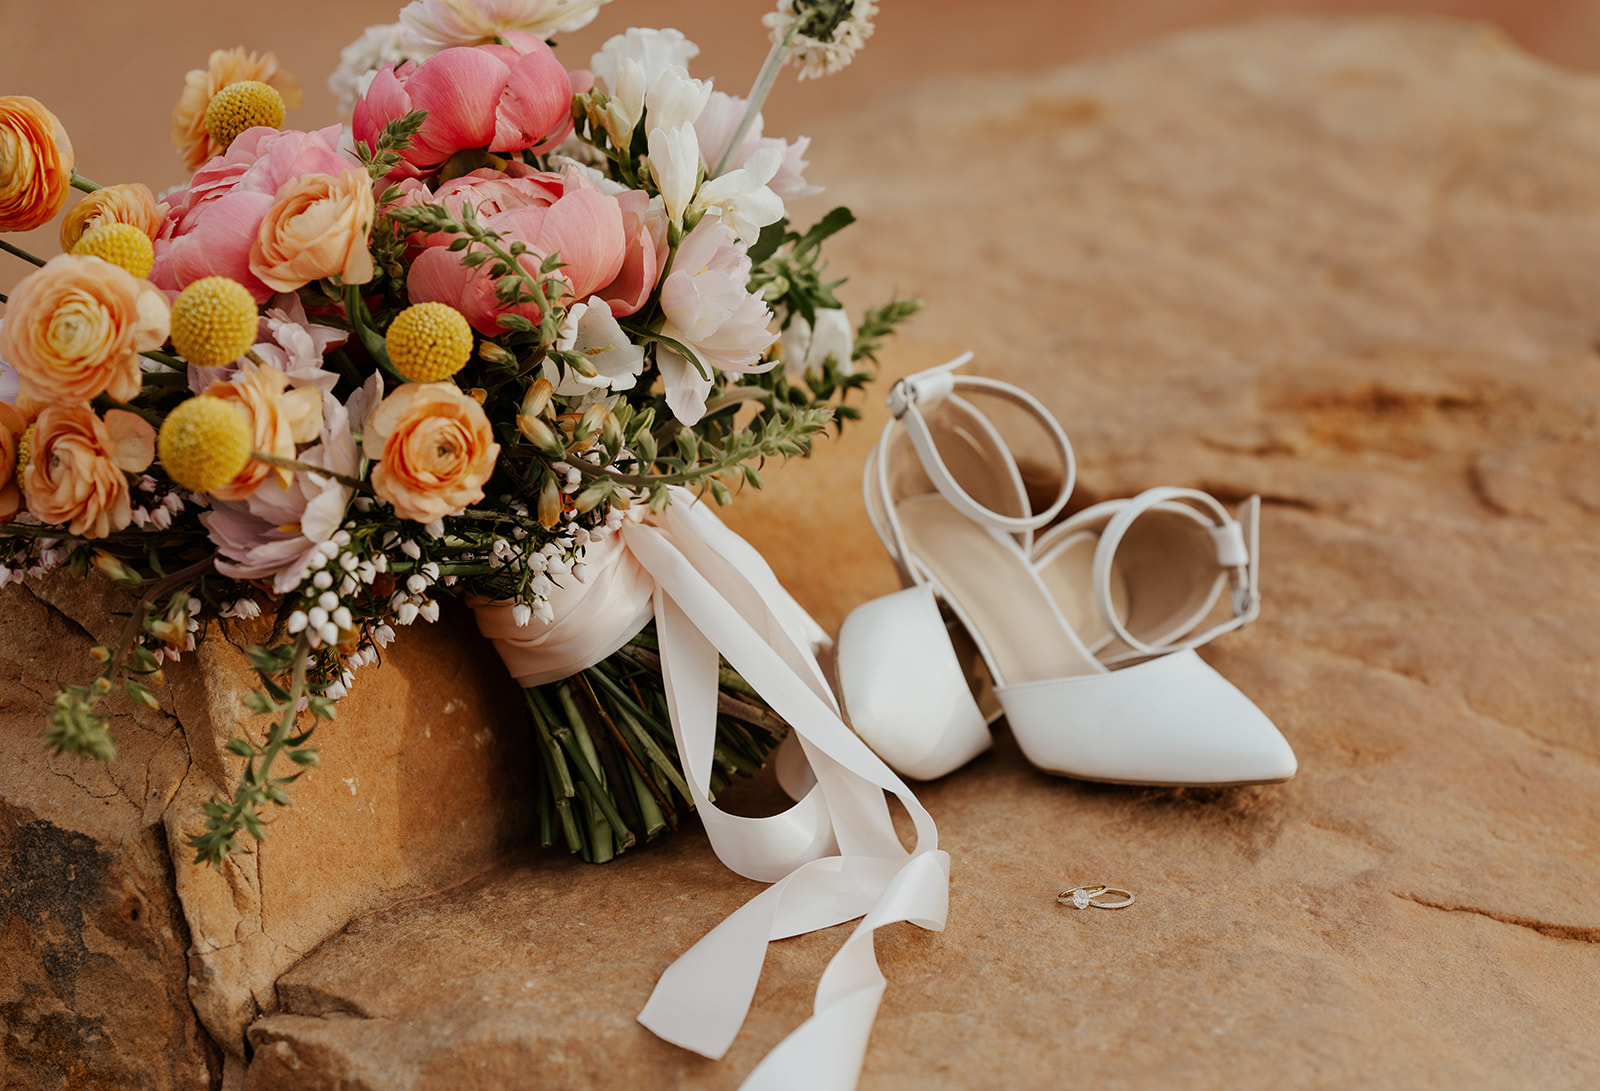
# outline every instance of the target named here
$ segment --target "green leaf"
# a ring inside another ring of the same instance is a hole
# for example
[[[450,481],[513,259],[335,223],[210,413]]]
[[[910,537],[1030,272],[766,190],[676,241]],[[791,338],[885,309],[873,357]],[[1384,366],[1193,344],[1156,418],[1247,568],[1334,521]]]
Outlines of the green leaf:
[[[226,746],[227,750],[239,756],[248,758],[256,755],[256,750],[250,743],[243,739],[235,737],[228,740]]]
[[[833,209],[807,231],[794,245],[795,253],[802,253],[818,246],[826,239],[854,223],[856,218],[847,207],[840,206]]]

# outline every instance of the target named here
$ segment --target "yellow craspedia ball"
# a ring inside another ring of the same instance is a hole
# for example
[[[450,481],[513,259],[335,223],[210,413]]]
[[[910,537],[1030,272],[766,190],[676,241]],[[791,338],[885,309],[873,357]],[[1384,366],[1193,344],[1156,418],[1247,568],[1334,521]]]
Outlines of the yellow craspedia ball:
[[[195,281],[181,291],[171,306],[171,340],[178,353],[190,362],[203,367],[222,367],[235,361],[254,345],[257,331],[257,314],[255,302],[249,291],[236,281],[214,275]]]
[[[392,365],[404,378],[416,382],[437,382],[450,377],[462,369],[471,357],[474,345],[472,330],[463,315],[453,307],[439,302],[427,302],[409,306],[393,320],[386,334],[386,348]]]
[[[17,440],[16,457],[14,472],[14,479],[20,485],[23,480],[25,471],[31,458],[31,447],[36,425],[31,422]]]
[[[169,477],[182,488],[195,492],[207,492],[231,481],[247,465],[252,447],[251,431],[244,414],[228,400],[202,395],[186,400],[168,414],[160,429],[158,444],[159,458]]]
[[[97,257],[121,267],[138,279],[149,277],[154,261],[153,244],[143,230],[131,224],[112,222],[99,225],[84,233],[71,250],[72,255]]]
[[[227,149],[238,135],[250,128],[260,126],[280,128],[285,118],[285,102],[278,90],[266,83],[253,79],[226,85],[214,95],[206,109],[204,120],[207,131],[220,147]]]

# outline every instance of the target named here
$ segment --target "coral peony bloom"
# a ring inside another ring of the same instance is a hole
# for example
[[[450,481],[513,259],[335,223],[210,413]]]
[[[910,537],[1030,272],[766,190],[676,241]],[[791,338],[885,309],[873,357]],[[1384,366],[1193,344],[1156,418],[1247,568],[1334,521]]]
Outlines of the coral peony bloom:
[[[370,481],[378,496],[390,502],[398,516],[425,524],[461,510],[484,499],[483,485],[490,478],[500,449],[481,405],[450,383],[406,383],[382,401],[367,418],[362,441],[367,457],[375,462]]]
[[[360,169],[359,162],[339,151],[340,127],[332,126],[313,132],[255,128],[237,137],[226,155],[213,160],[195,174],[188,187],[172,194],[173,206],[166,214],[154,243],[156,260],[149,279],[163,289],[178,290],[206,276],[222,275],[243,284],[260,304],[275,294],[251,269],[251,255],[263,223],[286,183],[312,173],[340,177],[348,170]]]
[[[143,472],[154,458],[155,430],[134,413],[112,409],[102,422],[87,405],[49,405],[38,416],[30,443],[31,453],[23,479],[28,512],[46,524],[66,525],[69,534],[86,538],[101,538],[125,528],[132,520],[127,474]]]
[[[149,187],[140,182],[106,186],[85,195],[66,214],[61,225],[59,238],[63,252],[69,252],[88,230],[106,224],[119,223],[134,226],[154,241],[168,207],[165,203],[158,203]]]
[[[277,368],[246,363],[231,380],[211,384],[203,394],[231,401],[242,411],[250,424],[253,450],[282,458],[296,458],[296,443],[310,442],[318,436],[322,425],[322,394],[314,386],[287,391],[288,380]],[[293,479],[292,471],[252,459],[230,482],[209,492],[213,498],[232,501],[248,498],[272,475],[282,488],[288,488]]]
[[[184,90],[172,113],[171,141],[177,148],[186,170],[194,172],[215,157],[229,151],[212,139],[205,125],[205,115],[212,98],[224,87],[244,81],[258,81],[270,85],[282,95],[286,109],[296,109],[302,104],[302,94],[295,77],[280,69],[273,53],[258,54],[237,48],[232,50],[216,50],[211,53],[207,69],[187,72]]]
[[[16,466],[19,440],[29,423],[14,406],[0,402],[0,483],[0,523],[10,522],[22,505],[21,492],[16,480]]]
[[[673,268],[662,285],[661,300],[665,320],[662,334],[687,346],[708,368],[737,373],[759,372],[770,368],[775,361],[762,361],[763,353],[777,338],[769,328],[772,313],[760,296],[746,291],[752,262],[733,234],[714,214],[708,214],[683,240],[675,256]],[[657,353],[668,404],[679,421],[692,425],[701,418],[713,379],[701,376],[691,361],[665,347]]]
[[[127,402],[137,395],[143,385],[138,353],[161,346],[168,336],[169,309],[164,295],[148,282],[136,279],[124,269],[96,257],[61,255],[23,279],[11,294],[8,319],[0,329],[0,356],[19,372],[22,397],[43,402],[85,402],[104,392],[119,401]]]
[[[375,212],[373,185],[366,169],[352,168],[336,177],[318,173],[304,175],[286,182],[277,192],[275,202],[262,221],[250,253],[250,270],[264,283],[279,292],[291,292],[324,277],[337,276],[346,284],[365,284],[374,277],[374,265],[368,245]]]
[[[0,231],[27,231],[47,223],[64,206],[74,170],[74,153],[69,137],[58,119],[37,100],[26,96],[0,96]]]
[[[400,23],[412,48],[425,55],[450,47],[486,44],[509,32],[521,32],[543,38],[580,29],[593,20],[601,6],[610,0],[414,0],[400,11]]]
[[[651,215],[645,194],[635,191],[615,196],[605,194],[577,168],[571,166],[564,175],[530,171],[519,177],[483,170],[444,185],[433,199],[456,213],[465,203],[474,205],[482,221],[509,242],[521,241],[529,248],[521,263],[535,277],[546,256],[556,253],[564,265],[556,272],[569,286],[562,299],[603,297],[618,317],[634,313],[648,300],[665,257],[664,223]],[[427,247],[414,261],[408,277],[408,295],[412,302],[442,301],[461,311],[477,331],[489,337],[505,332],[496,319],[508,310],[496,297],[487,265],[469,269],[461,264],[462,253],[448,251],[449,235],[422,235],[413,240]],[[513,310],[536,323],[542,317],[537,304],[524,304]]]
[[[386,123],[416,110],[427,111],[427,120],[409,148],[400,153],[409,165],[424,172],[434,170],[458,151],[487,148],[490,152],[547,151],[557,146],[572,130],[571,106],[573,94],[570,78],[546,42],[514,31],[506,36],[513,44],[446,49],[419,64],[409,63],[380,71],[357,104],[352,119],[354,140],[374,146]]]

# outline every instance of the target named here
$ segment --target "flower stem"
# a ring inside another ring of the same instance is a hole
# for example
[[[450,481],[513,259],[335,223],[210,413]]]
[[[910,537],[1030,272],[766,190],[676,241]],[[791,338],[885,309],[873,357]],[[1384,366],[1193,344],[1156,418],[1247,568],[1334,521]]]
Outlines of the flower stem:
[[[798,19],[791,22],[782,39],[773,45],[760,70],[749,94],[744,114],[726,150],[711,173],[712,177],[720,176],[727,170],[730,160],[753,124],[774,84],[783,66],[799,25]]]
[[[145,357],[162,364],[172,370],[186,373],[189,365],[184,361],[163,352],[148,349],[140,354]]]
[[[0,238],[0,249],[32,263],[36,266],[42,267],[46,262],[27,251],[6,242]]]
[[[360,489],[365,483],[357,478],[295,459],[274,455],[257,450],[252,450],[249,455],[252,460],[287,469],[329,477],[353,488]]]
[[[82,176],[74,170],[70,184],[74,187],[85,192],[93,192],[104,187]]]

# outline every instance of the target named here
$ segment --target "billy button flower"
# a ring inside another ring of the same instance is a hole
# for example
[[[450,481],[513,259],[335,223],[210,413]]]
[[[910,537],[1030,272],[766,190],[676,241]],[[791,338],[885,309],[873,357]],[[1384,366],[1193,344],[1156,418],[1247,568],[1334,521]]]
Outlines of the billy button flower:
[[[171,340],[177,353],[193,364],[204,367],[222,367],[238,359],[250,350],[256,340],[258,319],[255,302],[249,291],[238,282],[225,277],[213,276],[195,281],[181,291],[171,306]]]
[[[209,492],[232,481],[244,468],[251,455],[252,435],[244,414],[232,403],[220,398],[203,395],[188,399],[168,414],[159,432],[158,451],[160,460],[169,477],[182,488],[194,492]]]
[[[458,310],[442,302],[424,302],[407,307],[392,321],[385,338],[385,345],[391,363],[396,371],[408,381],[425,383],[445,380],[460,371],[472,356],[474,342],[472,330],[464,317]]]
[[[240,134],[253,127],[281,128],[285,118],[286,104],[282,94],[269,84],[258,80],[245,80],[222,87],[211,99],[206,108],[204,119],[205,129],[215,143],[225,151]]]
[[[147,234],[137,226],[125,223],[109,222],[91,228],[80,237],[70,251],[73,255],[98,257],[122,268],[138,279],[146,279],[152,270],[154,259],[153,245]]]

